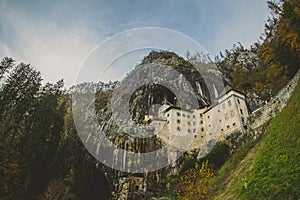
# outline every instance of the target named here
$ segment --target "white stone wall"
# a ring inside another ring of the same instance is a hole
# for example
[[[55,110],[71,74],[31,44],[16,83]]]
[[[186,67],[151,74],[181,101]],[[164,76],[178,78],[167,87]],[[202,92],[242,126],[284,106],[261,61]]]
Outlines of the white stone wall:
[[[247,108],[244,95],[242,95],[234,91],[230,91],[229,93],[224,95],[219,102],[219,104],[211,108],[204,108],[191,111],[183,110],[173,107],[166,110],[167,106],[162,106],[158,113],[158,117],[166,119],[165,125],[168,129],[165,129],[163,134],[158,132],[157,134],[162,138],[164,142],[177,144],[179,146],[182,144],[192,147],[193,149],[198,148],[205,142],[213,139],[218,141],[223,140],[225,136],[235,131],[242,129],[249,114]],[[162,121],[156,121],[151,124],[156,126],[156,129],[162,129]]]
[[[272,118],[286,106],[287,102],[289,99],[297,84],[300,77],[300,70],[299,70],[292,79],[288,82],[286,86],[282,88],[274,98],[265,105],[257,110],[253,112],[249,118],[249,125],[251,129],[255,129],[261,126],[271,119]]]

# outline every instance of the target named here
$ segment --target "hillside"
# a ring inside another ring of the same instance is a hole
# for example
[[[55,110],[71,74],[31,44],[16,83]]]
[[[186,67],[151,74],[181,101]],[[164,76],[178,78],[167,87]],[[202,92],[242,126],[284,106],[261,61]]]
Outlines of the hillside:
[[[274,118],[271,121],[264,136],[254,145],[248,144],[241,149],[228,160],[217,173],[214,179],[215,190],[211,198],[215,199],[298,199],[300,196],[300,150],[300,123],[300,85],[298,81],[298,84],[286,107]]]

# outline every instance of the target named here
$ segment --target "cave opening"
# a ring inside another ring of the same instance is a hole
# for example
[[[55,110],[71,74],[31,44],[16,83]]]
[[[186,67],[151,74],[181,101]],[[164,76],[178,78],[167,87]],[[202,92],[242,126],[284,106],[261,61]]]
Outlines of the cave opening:
[[[156,84],[147,84],[138,88],[133,94],[130,99],[129,105],[130,112],[132,119],[133,120],[137,122],[141,122],[144,120],[144,116],[149,114],[153,115],[157,114],[158,110],[159,107],[164,104],[167,104],[176,106],[176,95],[168,88],[162,85]]]

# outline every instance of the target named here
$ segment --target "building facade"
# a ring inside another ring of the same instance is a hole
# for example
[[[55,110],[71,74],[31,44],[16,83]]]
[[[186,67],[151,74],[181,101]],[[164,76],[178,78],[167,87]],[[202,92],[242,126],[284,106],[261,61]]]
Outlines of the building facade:
[[[246,123],[247,118],[249,114],[244,95],[228,86],[226,86],[223,92],[218,96],[217,101],[212,106],[191,110],[185,110],[172,105],[162,105],[158,111],[157,116],[146,116],[144,120],[151,120],[151,124],[154,128],[155,134],[167,143],[174,143],[175,140],[187,140],[188,142],[189,148],[199,148],[203,142],[214,139],[218,141],[222,140],[227,135],[233,132],[242,130]]]

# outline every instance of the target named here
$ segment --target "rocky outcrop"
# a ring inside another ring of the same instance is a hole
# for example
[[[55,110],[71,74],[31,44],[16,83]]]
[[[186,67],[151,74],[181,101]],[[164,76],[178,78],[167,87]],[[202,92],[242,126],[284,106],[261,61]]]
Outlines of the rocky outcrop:
[[[170,67],[176,70],[181,75],[172,77],[172,74],[168,73],[161,74],[159,78],[173,87],[173,91],[180,91],[186,100],[185,104],[180,106],[184,108],[192,109],[198,107],[193,107],[193,103],[191,102],[193,94],[189,94],[190,90],[183,80],[184,78],[190,84],[198,102],[198,106],[201,107],[208,105],[215,100],[215,96],[209,93],[210,91],[221,92],[223,83],[214,80],[222,80],[219,76],[218,72],[213,70],[215,69],[210,66],[208,71],[203,71],[204,66],[202,66],[202,71],[192,64],[172,52],[152,52],[147,56],[145,57],[141,64],[136,67],[133,74],[143,77],[145,73],[147,78],[157,67],[160,71],[163,68]],[[168,175],[173,174],[177,172],[182,160],[179,159],[176,163],[159,170],[141,175],[141,180],[143,187],[139,187],[134,183],[137,176],[131,176],[121,177],[118,183],[114,183],[117,193],[115,194],[115,198],[125,199],[129,197],[139,199],[142,197],[148,197],[159,192],[162,186],[161,180]],[[143,123],[144,117],[149,112],[155,112],[153,105],[160,104],[164,101],[167,101],[172,104],[177,105],[175,96],[179,94],[174,94],[170,89],[158,84],[146,84],[136,89],[130,100],[130,112],[133,120],[139,123]],[[133,141],[137,141],[138,145],[131,142],[132,140],[129,135],[125,135],[118,130],[112,127],[110,131],[120,133],[115,136],[115,141],[123,140],[121,141],[128,143],[123,147],[142,153],[152,151],[163,147],[164,145],[160,140],[155,137],[142,139],[134,138]],[[135,87],[134,79],[130,74],[123,80],[126,82],[126,86],[120,90],[120,97],[127,88]],[[125,122],[124,127],[130,127],[130,125]],[[126,137],[126,140],[120,139]],[[148,64],[152,67],[149,69]],[[124,145],[120,144],[121,148]]]
[[[113,144],[128,152],[141,153],[153,152],[165,146],[159,139],[154,136],[145,138],[134,137],[133,133],[138,132],[141,134],[140,130],[133,128],[131,122],[125,119],[117,124],[112,118],[117,115],[122,119],[127,107],[121,103],[123,94],[136,87],[136,79],[132,78],[133,75],[146,78],[150,74],[157,68],[161,68],[171,67],[181,75],[172,77],[172,74],[166,73],[160,75],[160,80],[164,80],[173,86],[174,91],[180,91],[187,100],[186,105],[180,105],[184,108],[190,104],[192,94],[189,93],[188,86],[182,82],[184,78],[190,84],[198,102],[199,107],[209,104],[214,101],[214,96],[208,92],[213,90],[216,94],[221,91],[223,82],[215,82],[212,80],[220,80],[220,74],[210,66],[208,71],[202,71],[198,68],[174,53],[170,52],[152,52],[146,56],[141,64],[136,67],[134,73],[127,76],[124,80],[127,84],[121,89],[120,82],[108,83],[83,83],[72,88],[73,95],[80,97],[71,103],[77,107],[73,112],[84,123],[80,124],[81,128],[87,130],[81,135],[81,139],[87,143],[90,148],[89,151],[93,154],[98,155],[101,150],[107,154],[106,156],[113,159],[112,165],[118,165],[120,162],[123,168],[129,171],[137,166],[142,160],[130,160],[130,162],[126,159],[127,155],[125,151],[116,151],[112,152],[102,150],[111,147]],[[111,168],[101,164],[103,171],[111,185],[113,199],[129,199],[129,197],[139,199],[144,198],[149,198],[154,194],[160,191],[162,186],[161,180],[168,175],[176,173],[181,163],[180,159],[176,163],[156,171],[142,174],[131,174],[111,169]],[[160,104],[165,100],[173,104],[176,104],[175,94],[169,89],[158,84],[153,83],[143,85],[135,89],[129,100],[129,110],[131,119],[139,124],[143,124],[144,116],[154,108],[153,105]],[[91,134],[96,127],[90,121],[90,117],[95,109],[99,126],[98,134]],[[105,146],[98,143],[107,138],[112,143]],[[113,98],[118,111],[112,112],[111,98]],[[164,156],[169,160],[167,151]],[[130,131],[124,133],[124,128]],[[119,95],[114,96],[114,92]],[[85,94],[86,98],[83,96],[80,94]],[[152,68],[146,67],[150,65]]]
[[[269,101],[266,105],[254,111],[250,117],[249,118],[250,128],[255,129],[261,126],[271,119],[272,118],[285,107],[289,99],[297,84],[300,77],[300,71],[298,71],[294,76],[286,85],[286,86],[281,89],[276,96]]]
[[[249,91],[245,94],[246,98],[247,105],[248,107],[250,112],[252,112],[261,107],[265,105],[266,104],[266,100],[265,102],[255,91]]]
[[[80,101],[71,102],[74,104],[83,104],[78,109],[77,113],[84,113],[78,116],[84,120],[89,120],[89,109],[83,106],[94,103],[95,107],[90,110],[96,109],[97,119],[100,125],[102,135],[91,136],[88,130],[82,139],[94,145],[90,152],[95,152],[99,151],[98,141],[105,137],[113,144],[128,152],[142,153],[155,151],[162,148],[164,145],[159,139],[154,136],[146,138],[138,138],[124,132],[122,128],[130,129],[131,132],[137,132],[140,130],[131,129],[132,124],[126,120],[123,121],[118,125],[112,120],[113,116],[112,108],[109,101],[113,94],[113,92],[117,90],[121,83],[117,82],[107,84],[103,83],[79,85],[72,89],[74,94],[89,93],[89,91],[96,92],[96,99],[92,102],[84,103],[85,99],[80,98]],[[219,72],[211,67],[207,71],[203,71],[206,66],[195,66],[182,58],[171,52],[151,52],[136,69],[139,73],[150,72],[144,70],[143,66],[149,64],[153,64],[158,67],[170,66],[181,74],[191,85],[196,96],[199,106],[211,104],[214,100],[214,95],[211,95],[209,91],[214,91],[215,94],[222,90],[222,82],[214,82],[215,79],[221,80]],[[114,170],[109,166],[101,165],[103,171],[111,185],[112,190],[112,199],[134,199],[150,198],[155,194],[159,192],[163,186],[160,181],[168,175],[176,173],[180,167],[182,161],[180,158],[176,163],[154,172],[139,174],[132,174]],[[231,134],[226,140],[231,146],[233,151],[246,142],[254,139],[260,135],[264,128],[264,124],[284,107],[299,79],[300,72],[279,92],[277,96],[261,108],[253,113],[248,120],[248,124],[244,127],[243,131]],[[175,94],[167,88],[154,83],[143,85],[135,90],[130,99],[129,105],[129,110],[132,120],[143,125],[144,116],[153,109],[155,109],[154,105],[159,104],[165,100],[176,105]],[[108,152],[106,156],[114,159],[113,166],[121,160],[125,170],[137,167],[140,161],[133,161],[127,162],[125,152]],[[177,91],[189,91],[182,83],[181,77],[175,77],[171,82]],[[127,76],[128,84],[124,89],[118,91],[120,96],[130,88],[134,87],[134,80]],[[163,74],[162,78],[168,80],[168,74]],[[115,98],[116,103],[121,102],[122,98]],[[191,94],[185,94],[187,99]],[[117,106],[122,110],[122,104]],[[122,111],[116,114],[122,115]],[[202,65],[209,65],[207,62]]]

